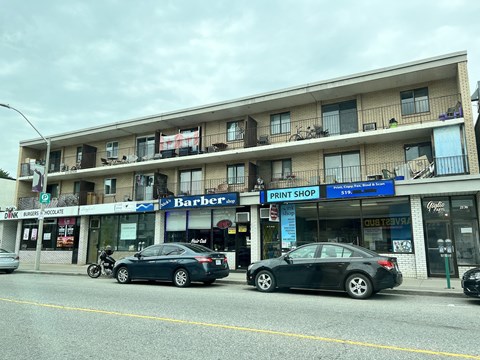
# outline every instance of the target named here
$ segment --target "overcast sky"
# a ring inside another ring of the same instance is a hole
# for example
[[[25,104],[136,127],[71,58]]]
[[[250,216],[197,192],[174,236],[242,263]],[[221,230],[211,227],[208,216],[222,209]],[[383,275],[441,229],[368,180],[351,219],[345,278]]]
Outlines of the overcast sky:
[[[352,74],[463,50],[468,52],[470,88],[472,94],[480,77],[480,1],[430,0],[401,1],[261,0],[242,1],[190,0],[137,0],[133,1],[107,0],[0,0],[0,101],[19,109],[45,137],[63,132],[232,99]],[[1,138],[0,155],[0,168],[16,177],[19,141],[38,137],[34,129],[16,112],[0,107]]]

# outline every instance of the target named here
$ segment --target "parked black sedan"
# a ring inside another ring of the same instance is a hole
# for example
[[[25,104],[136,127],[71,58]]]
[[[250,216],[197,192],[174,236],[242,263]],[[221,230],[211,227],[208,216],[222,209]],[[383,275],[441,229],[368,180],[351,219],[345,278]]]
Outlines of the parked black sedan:
[[[465,295],[472,297],[480,298],[480,268],[475,268],[465,272],[462,278],[461,284]]]
[[[397,287],[402,283],[403,277],[398,267],[396,258],[382,256],[370,250],[351,244],[320,242],[301,246],[280,257],[256,262],[249,266],[247,272],[247,283],[254,286],[262,292],[270,292],[278,288],[303,288],[346,291],[353,299],[364,299],[383,289]]]
[[[202,282],[206,284],[211,284],[217,279],[229,276],[229,266],[225,255],[214,251],[201,245],[184,243],[167,243],[165,244],[153,245],[146,248],[133,256],[127,257],[116,262],[113,272],[113,275],[119,283],[127,283],[133,280],[153,280],[170,281],[179,287],[188,287],[192,281]]]

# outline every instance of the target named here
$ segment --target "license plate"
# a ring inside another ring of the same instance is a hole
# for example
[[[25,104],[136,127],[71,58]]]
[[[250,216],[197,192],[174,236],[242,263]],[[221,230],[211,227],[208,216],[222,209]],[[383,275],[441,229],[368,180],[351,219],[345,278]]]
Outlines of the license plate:
[[[215,260],[215,264],[217,265],[221,265],[222,264],[222,260],[217,260],[219,259]]]

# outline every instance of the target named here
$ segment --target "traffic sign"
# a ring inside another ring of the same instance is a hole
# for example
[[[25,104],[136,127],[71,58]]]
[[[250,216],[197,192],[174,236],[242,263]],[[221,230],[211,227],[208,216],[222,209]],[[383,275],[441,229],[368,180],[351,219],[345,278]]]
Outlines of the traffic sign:
[[[49,204],[51,200],[51,195],[52,194],[48,193],[41,192],[40,195],[40,203],[47,204]]]

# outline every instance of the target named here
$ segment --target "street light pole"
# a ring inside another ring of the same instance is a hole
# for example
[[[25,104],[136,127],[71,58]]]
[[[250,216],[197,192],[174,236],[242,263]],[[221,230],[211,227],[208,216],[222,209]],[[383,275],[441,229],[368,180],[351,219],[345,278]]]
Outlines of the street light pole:
[[[47,181],[48,177],[49,165],[50,149],[51,143],[50,139],[46,139],[38,130],[21,111],[7,104],[0,103],[0,106],[13,110],[20,114],[40,136],[46,143],[47,147],[45,161],[44,179],[42,188],[42,192],[45,193],[47,192]],[[41,251],[43,239],[44,213],[44,208],[45,206],[43,202],[41,202],[40,207],[40,214],[38,218],[38,230],[36,247],[35,266],[35,270],[40,270]]]

